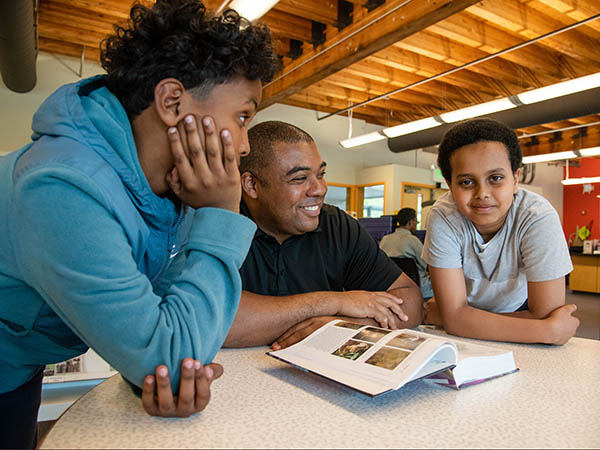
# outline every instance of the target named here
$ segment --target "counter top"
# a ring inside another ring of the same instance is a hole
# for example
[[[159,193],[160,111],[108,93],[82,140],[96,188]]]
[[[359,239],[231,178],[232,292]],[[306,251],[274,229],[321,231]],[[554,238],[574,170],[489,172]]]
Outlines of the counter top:
[[[287,365],[266,355],[267,347],[222,350],[215,359],[225,367],[224,377],[214,382],[211,402],[205,411],[187,419],[159,418],[148,416],[121,377],[117,375],[102,383],[80,399],[62,416],[47,436],[41,448],[315,448],[384,448],[388,447],[441,448],[600,448],[600,341],[573,337],[565,346],[484,343],[513,351],[519,372],[456,391],[422,381],[413,382],[399,390],[372,398],[330,381]]]

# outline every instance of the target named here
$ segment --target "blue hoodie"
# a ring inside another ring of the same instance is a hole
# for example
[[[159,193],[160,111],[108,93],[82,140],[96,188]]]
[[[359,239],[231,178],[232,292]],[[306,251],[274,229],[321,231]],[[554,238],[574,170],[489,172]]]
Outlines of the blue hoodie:
[[[241,292],[239,269],[245,258],[255,231],[253,222],[242,216],[222,209],[177,207],[169,200],[153,194],[140,166],[129,120],[119,101],[105,86],[104,77],[99,76],[60,88],[43,103],[34,117],[32,143],[0,160],[0,393],[11,391],[29,380],[42,365],[64,360],[80,354],[91,347],[123,375],[137,385],[160,364],[166,364],[172,376],[173,387],[178,385],[181,360],[187,356],[209,363],[224,341],[237,309]]]

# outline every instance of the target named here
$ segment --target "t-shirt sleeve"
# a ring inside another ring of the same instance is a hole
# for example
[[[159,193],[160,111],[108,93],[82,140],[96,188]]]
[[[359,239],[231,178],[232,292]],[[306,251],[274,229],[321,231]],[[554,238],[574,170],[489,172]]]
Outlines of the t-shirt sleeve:
[[[428,217],[428,227],[425,239],[422,255],[423,260],[432,267],[441,268],[461,268],[463,263],[460,232],[441,212],[436,209],[432,209]]]
[[[520,251],[527,280],[535,282],[553,280],[564,276],[573,270],[570,256],[558,215],[552,210],[533,218],[528,224],[524,224],[520,241]]]
[[[386,291],[402,273],[401,269],[380,249],[371,235],[362,227],[358,221],[341,212],[341,222],[346,231],[342,236],[346,251],[346,258],[344,272],[344,290]]]

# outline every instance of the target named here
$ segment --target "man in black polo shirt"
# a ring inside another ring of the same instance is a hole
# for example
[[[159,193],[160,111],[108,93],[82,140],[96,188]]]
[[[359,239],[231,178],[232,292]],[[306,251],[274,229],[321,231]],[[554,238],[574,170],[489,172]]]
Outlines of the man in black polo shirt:
[[[357,221],[337,208],[323,203],[327,188],[324,176],[326,164],[321,158],[313,139],[306,133],[295,126],[281,122],[262,122],[248,131],[251,153],[242,159],[240,167],[243,192],[241,212],[252,219],[258,226],[249,254],[240,271],[243,290],[239,308],[225,345],[232,347],[272,344],[275,349],[289,345],[301,339],[330,319],[341,318],[393,328],[413,327],[421,323],[423,300],[419,289],[378,247],[376,243]]]

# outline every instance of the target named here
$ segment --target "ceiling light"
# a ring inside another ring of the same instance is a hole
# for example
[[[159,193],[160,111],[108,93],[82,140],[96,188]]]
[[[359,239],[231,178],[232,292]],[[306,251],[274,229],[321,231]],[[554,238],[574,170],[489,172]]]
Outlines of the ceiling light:
[[[578,157],[573,151],[566,151],[564,152],[560,152],[545,154],[535,155],[523,157],[522,161],[524,165],[525,164],[554,161],[560,160],[571,159]]]
[[[516,107],[517,106],[507,98],[504,98],[476,105],[441,114],[440,116],[443,121],[447,123],[455,122],[467,119],[485,115],[505,110]]]
[[[347,139],[343,140],[339,142],[342,147],[346,148],[350,148],[381,140],[386,139],[386,136],[377,131]]]
[[[385,135],[389,138],[391,138],[409,134],[415,132],[427,129],[441,125],[441,123],[436,120],[432,117],[414,121],[402,124],[382,130]]]
[[[599,147],[595,147],[583,149],[577,151],[581,156],[582,157],[587,157],[596,156],[600,155],[600,145]]]
[[[600,72],[594,74],[566,81],[540,88],[518,94],[517,97],[522,103],[527,104],[533,103],[574,93],[598,87],[600,86]]]
[[[545,154],[528,156],[523,157],[522,164],[526,164],[571,159],[583,157],[587,157],[596,156],[600,155],[600,147],[594,147],[573,151],[568,151]]]
[[[584,177],[580,178],[570,178],[560,181],[564,185],[570,185],[585,184],[600,183],[600,177]]]
[[[233,0],[227,7],[235,10],[243,17],[250,21],[258,19],[268,12],[279,0]]]

